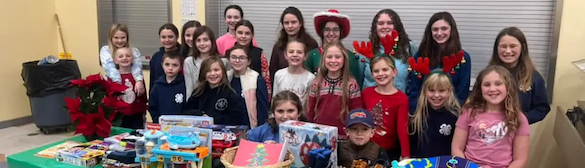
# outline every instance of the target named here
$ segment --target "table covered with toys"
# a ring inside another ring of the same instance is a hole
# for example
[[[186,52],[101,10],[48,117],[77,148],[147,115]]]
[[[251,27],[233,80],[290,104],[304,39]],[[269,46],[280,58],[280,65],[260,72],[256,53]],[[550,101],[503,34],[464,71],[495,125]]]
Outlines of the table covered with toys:
[[[109,138],[88,141],[81,135],[12,155],[8,157],[8,165],[12,168],[35,168],[48,167],[53,168],[86,167],[129,168],[200,168],[223,167],[232,168],[251,167],[284,168],[293,167],[336,168],[338,159],[337,150],[339,145],[337,127],[323,125],[298,121],[287,121],[279,125],[278,131],[280,143],[259,143],[245,140],[249,126],[235,126],[213,125],[213,118],[208,117],[163,115],[159,119],[159,124],[147,123],[144,129],[135,130],[113,127]],[[440,156],[431,158],[409,159],[398,161],[387,161],[372,164],[371,161],[359,159],[353,161],[352,168],[364,168],[368,167],[383,168],[426,168],[430,167],[443,168],[478,168],[475,164],[464,159],[450,156]]]

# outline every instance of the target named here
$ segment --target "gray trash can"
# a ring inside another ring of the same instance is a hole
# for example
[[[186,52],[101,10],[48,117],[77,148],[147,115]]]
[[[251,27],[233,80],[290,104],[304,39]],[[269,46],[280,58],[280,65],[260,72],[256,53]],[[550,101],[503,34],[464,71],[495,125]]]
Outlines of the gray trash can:
[[[64,98],[68,97],[72,98],[76,97],[75,90],[70,87],[70,80],[82,78],[76,60],[60,60],[58,63],[52,64],[37,65],[38,61],[24,62],[21,75],[25,85],[29,99],[33,121],[36,126],[45,134],[49,134],[53,132],[64,131],[68,131],[71,124],[71,120],[65,106]]]

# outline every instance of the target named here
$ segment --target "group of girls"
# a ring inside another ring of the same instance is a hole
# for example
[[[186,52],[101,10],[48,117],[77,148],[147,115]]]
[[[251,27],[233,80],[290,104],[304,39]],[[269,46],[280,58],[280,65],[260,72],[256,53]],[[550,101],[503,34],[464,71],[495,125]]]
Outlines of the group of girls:
[[[182,44],[178,43],[179,31],[173,24],[165,24],[158,30],[162,47],[152,57],[150,63],[150,79],[154,80],[166,75],[161,63],[164,54],[180,53],[184,60],[182,67],[186,92],[183,114],[214,117],[215,123],[231,125],[239,124],[252,126],[248,139],[260,142],[278,142],[278,124],[288,120],[300,120],[339,127],[340,140],[345,138],[345,117],[351,109],[364,108],[374,114],[375,132],[371,140],[387,151],[391,159],[445,155],[453,155],[466,158],[486,167],[523,167],[528,157],[529,125],[543,119],[550,109],[548,102],[543,78],[536,70],[530,58],[525,36],[517,27],[504,28],[495,39],[490,65],[480,73],[470,94],[471,58],[462,48],[455,20],[449,12],[438,12],[433,15],[426,26],[421,44],[417,46],[409,37],[398,14],[390,9],[382,9],[373,17],[369,38],[371,45],[354,44],[354,53],[340,43],[350,32],[349,16],[341,14],[335,9],[314,14],[315,29],[321,40],[321,46],[306,32],[304,19],[299,9],[292,7],[286,8],[280,17],[281,31],[272,51],[269,65],[266,56],[254,39],[254,27],[250,21],[244,19],[243,8],[232,4],[224,10],[225,22],[228,26],[227,33],[216,39],[212,30],[196,21],[187,22],[182,29]],[[100,50],[101,62],[108,78],[116,82],[128,83],[129,90],[139,97],[146,96],[138,48],[130,47],[128,30],[124,25],[114,24],[109,34],[110,43]],[[144,108],[137,108],[138,113],[128,113],[129,123],[144,123]]]

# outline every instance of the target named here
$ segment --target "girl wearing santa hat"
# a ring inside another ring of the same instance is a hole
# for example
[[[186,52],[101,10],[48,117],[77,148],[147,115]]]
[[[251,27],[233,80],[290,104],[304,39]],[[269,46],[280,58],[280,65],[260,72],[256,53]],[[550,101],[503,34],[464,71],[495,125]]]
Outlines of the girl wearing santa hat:
[[[334,9],[329,10],[316,13],[313,15],[315,28],[317,33],[321,39],[322,47],[317,48],[312,50],[308,52],[308,58],[305,62],[305,67],[313,73],[317,73],[323,51],[323,46],[340,41],[349,35],[350,29],[350,18],[348,15],[340,14],[338,10]],[[362,68],[359,68],[359,56],[355,56],[353,52],[348,51],[350,71],[360,86],[360,89],[364,78]]]

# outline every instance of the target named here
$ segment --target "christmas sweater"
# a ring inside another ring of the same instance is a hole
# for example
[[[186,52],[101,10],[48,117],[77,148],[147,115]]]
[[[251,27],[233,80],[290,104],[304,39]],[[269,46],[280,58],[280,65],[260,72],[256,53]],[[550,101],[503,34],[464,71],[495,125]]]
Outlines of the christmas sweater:
[[[377,87],[371,87],[364,89],[363,94],[364,107],[372,113],[374,117],[375,131],[372,141],[376,143],[381,147],[387,150],[394,149],[397,147],[396,140],[398,139],[400,143],[402,157],[410,157],[410,150],[408,130],[408,99],[406,95],[399,90],[395,93],[391,95],[383,95],[374,90]]]
[[[148,108],[147,103],[148,102],[147,98],[146,93],[139,96],[137,94],[134,90],[134,85],[135,87],[136,82],[132,73],[128,73],[126,74],[120,74],[121,79],[122,83],[120,84],[126,85],[124,86],[129,87],[123,92],[124,94],[120,96],[120,99],[126,103],[130,104],[130,107],[120,112],[125,116],[129,116],[138,114],[143,113],[145,113]],[[110,81],[113,81],[113,79],[109,78]],[[143,84],[144,85],[144,81],[141,81]]]
[[[340,112],[345,108],[341,106],[343,93],[341,78],[335,79],[329,79],[326,77],[320,82],[317,80],[313,80],[310,87],[307,110],[307,116],[309,121],[314,123],[338,127],[338,134],[341,139],[347,136],[344,130],[345,123],[340,119],[345,119],[345,116],[340,116]],[[348,82],[348,98],[346,110],[348,112],[351,110],[358,108],[362,108],[362,100],[358,83],[354,78],[350,78]],[[317,99],[317,94],[320,97]],[[319,91],[317,89],[319,85]]]

